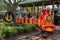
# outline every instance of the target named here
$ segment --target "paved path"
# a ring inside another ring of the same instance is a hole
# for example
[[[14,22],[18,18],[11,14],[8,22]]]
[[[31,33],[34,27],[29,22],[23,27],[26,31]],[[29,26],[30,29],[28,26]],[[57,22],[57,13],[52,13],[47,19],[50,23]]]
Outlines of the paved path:
[[[34,35],[27,36],[23,36],[17,39],[18,40],[60,40],[60,26],[56,26],[56,30],[57,29],[55,33],[53,34],[48,35],[48,37],[46,37],[46,39],[41,36],[41,34],[38,34],[38,33]]]
[[[31,33],[26,34],[22,36],[20,34],[19,36],[15,38],[15,37],[11,39],[8,40],[60,40],[60,26],[56,26],[56,30],[57,29],[54,34],[50,34],[46,37],[43,37],[40,33],[40,31]]]

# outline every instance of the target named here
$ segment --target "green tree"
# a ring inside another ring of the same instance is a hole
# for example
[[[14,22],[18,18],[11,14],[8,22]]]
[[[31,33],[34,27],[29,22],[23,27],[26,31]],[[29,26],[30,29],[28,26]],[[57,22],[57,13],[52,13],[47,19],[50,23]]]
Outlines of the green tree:
[[[3,11],[7,9],[7,5],[2,1],[4,0],[0,0],[0,11]]]
[[[13,23],[14,21],[14,26],[16,26],[16,19],[15,21],[16,17],[16,9],[18,5],[19,1],[20,2],[24,0],[3,0],[7,5],[7,7],[8,5],[7,10],[12,12],[14,16],[14,20]]]

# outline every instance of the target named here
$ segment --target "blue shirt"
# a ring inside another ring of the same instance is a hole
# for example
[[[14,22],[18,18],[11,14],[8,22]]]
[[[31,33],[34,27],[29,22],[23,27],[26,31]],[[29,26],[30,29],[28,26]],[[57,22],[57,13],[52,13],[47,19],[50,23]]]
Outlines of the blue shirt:
[[[16,12],[16,14],[20,14],[20,12]]]

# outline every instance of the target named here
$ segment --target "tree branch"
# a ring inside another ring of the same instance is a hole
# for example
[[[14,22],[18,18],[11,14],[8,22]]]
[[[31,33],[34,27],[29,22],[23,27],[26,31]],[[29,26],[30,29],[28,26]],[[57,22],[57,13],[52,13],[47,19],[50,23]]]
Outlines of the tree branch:
[[[9,2],[9,4],[13,5],[11,1],[12,0],[8,0]]]
[[[22,2],[24,2],[20,0],[21,1],[19,1],[16,3]]]
[[[16,3],[16,0],[14,0],[14,3]]]
[[[18,1],[17,3],[21,2],[22,1]]]
[[[11,5],[12,8],[13,6],[13,5],[11,1],[12,0],[8,0],[10,5]]]
[[[26,0],[20,1],[22,0],[18,1],[17,3],[25,1]]]
[[[4,0],[3,0],[5,4],[8,4],[8,2]]]

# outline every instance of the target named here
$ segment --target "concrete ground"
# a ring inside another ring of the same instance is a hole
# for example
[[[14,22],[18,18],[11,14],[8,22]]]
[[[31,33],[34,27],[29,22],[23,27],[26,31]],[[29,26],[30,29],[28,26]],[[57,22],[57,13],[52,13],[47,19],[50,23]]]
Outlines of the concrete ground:
[[[53,34],[48,35],[48,37],[46,39],[43,38],[40,33],[40,31],[37,32],[29,33],[22,36],[20,35],[18,37],[15,38],[14,36],[12,39],[9,39],[9,40],[60,40],[60,26],[55,26],[56,27],[56,31]],[[35,35],[34,35],[35,34]],[[8,40],[8,39],[7,39]]]

